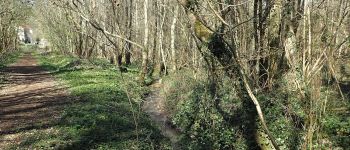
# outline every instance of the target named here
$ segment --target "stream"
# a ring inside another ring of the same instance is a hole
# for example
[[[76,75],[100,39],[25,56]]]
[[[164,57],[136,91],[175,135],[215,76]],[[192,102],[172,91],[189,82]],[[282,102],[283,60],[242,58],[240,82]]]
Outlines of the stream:
[[[158,126],[164,136],[170,139],[172,146],[174,150],[180,149],[178,144],[180,135],[181,135],[181,132],[173,126],[171,122],[168,118],[168,116],[164,108],[164,102],[165,102],[164,98],[161,94],[161,85],[160,83],[156,83],[151,86],[151,91],[147,97],[146,96],[145,101],[142,107],[143,109],[151,118]]]

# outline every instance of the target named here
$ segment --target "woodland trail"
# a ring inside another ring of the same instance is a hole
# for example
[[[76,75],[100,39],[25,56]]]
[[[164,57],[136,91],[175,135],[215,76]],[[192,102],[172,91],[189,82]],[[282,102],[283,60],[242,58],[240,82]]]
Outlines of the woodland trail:
[[[21,136],[32,130],[45,130],[56,124],[59,119],[59,115],[62,109],[69,101],[68,93],[64,87],[58,84],[53,77],[49,73],[39,66],[35,58],[29,53],[25,53],[17,62],[0,71],[1,74],[5,75],[5,84],[1,85],[0,90],[0,149],[6,149],[13,144],[17,144],[21,142]]]
[[[168,117],[168,115],[165,110],[165,104],[164,95],[162,95],[161,91],[162,85],[158,80],[156,83],[152,84],[150,88],[151,90],[150,94],[145,98],[145,102],[143,106],[143,111],[144,111],[149,114],[149,115],[154,122],[158,125],[163,135],[171,140],[173,149],[180,149],[179,144],[178,146],[179,138],[181,134],[179,130],[173,126]]]

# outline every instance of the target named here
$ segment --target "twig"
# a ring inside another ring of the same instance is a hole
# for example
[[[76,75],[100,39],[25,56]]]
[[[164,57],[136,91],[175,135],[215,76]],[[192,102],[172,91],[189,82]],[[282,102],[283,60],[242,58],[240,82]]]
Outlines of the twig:
[[[135,112],[134,109],[131,98],[129,93],[125,87],[123,87],[123,89],[127,96],[129,103],[132,113],[134,123],[136,132],[136,136],[137,142],[139,142],[139,138],[138,119],[140,117],[137,117]],[[123,82],[124,80],[125,82],[122,71],[120,71],[120,74]],[[139,144],[138,145],[139,147]]]
[[[207,2],[209,6],[211,11],[213,11],[213,12],[217,17],[217,19],[218,17],[220,21],[227,26],[231,26],[217,13],[219,12],[216,12],[214,8],[208,0],[205,1]]]

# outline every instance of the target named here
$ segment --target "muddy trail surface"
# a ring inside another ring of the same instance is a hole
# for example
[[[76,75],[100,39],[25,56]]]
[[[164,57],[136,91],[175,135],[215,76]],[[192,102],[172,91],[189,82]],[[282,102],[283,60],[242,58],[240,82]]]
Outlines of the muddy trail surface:
[[[53,77],[49,73],[39,66],[35,58],[29,53],[25,53],[17,62],[0,71],[1,74],[5,76],[5,83],[0,85],[0,149],[6,149],[11,145],[15,145],[19,143],[23,140],[21,136],[32,130],[45,130],[56,124],[59,118],[59,115],[63,108],[70,100],[68,93],[64,87],[58,84]]]
[[[162,84],[158,81],[150,86],[151,90],[151,91],[147,97],[146,96],[145,101],[143,105],[143,111],[144,111],[149,114],[149,115],[153,121],[157,124],[161,131],[163,135],[171,140],[173,149],[181,149],[181,147],[179,143],[179,139],[181,134],[180,130],[175,127],[171,122],[165,109],[165,101],[164,96],[161,92]]]

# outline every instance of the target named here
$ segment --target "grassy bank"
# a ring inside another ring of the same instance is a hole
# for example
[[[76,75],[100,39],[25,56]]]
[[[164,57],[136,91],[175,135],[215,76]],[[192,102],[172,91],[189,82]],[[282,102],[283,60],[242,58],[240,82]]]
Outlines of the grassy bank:
[[[163,137],[158,129],[151,121],[146,114],[140,111],[139,107],[142,101],[142,97],[146,90],[139,85],[135,80],[137,73],[124,73],[122,76],[114,67],[103,61],[88,61],[56,54],[35,54],[43,68],[48,70],[66,86],[67,86],[72,97],[71,103],[65,107],[58,122],[48,129],[42,130],[36,130],[26,135],[26,140],[20,143],[19,147],[23,148],[56,149],[169,149],[170,145],[169,140]]]
[[[29,49],[24,45],[20,46],[17,50],[1,53],[0,54],[0,70],[4,68],[8,65],[12,63],[16,62],[16,61],[26,49]]]
[[[8,52],[1,54],[0,55],[0,84],[2,84],[4,82],[5,78],[5,76],[1,71],[3,69],[8,65],[12,63],[16,62],[16,60],[20,57],[22,53],[21,53],[23,50],[23,48],[20,48],[20,49],[16,51]]]
[[[20,55],[20,51],[13,51],[15,52],[10,52],[6,53],[1,56],[0,57],[0,69],[2,69],[7,66],[7,65],[15,62]]]

